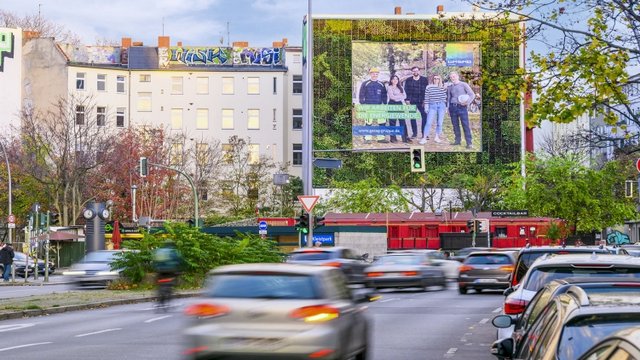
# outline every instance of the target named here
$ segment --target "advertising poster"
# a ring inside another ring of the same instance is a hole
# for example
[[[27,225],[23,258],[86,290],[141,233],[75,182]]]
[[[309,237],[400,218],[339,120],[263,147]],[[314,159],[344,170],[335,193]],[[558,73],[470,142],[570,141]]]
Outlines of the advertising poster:
[[[405,151],[411,146],[423,145],[426,152],[482,152],[481,129],[482,98],[481,93],[481,58],[479,42],[432,42],[422,43],[390,42],[386,43],[354,41],[352,45],[352,96],[353,100],[352,133],[352,145],[355,150],[366,151]]]

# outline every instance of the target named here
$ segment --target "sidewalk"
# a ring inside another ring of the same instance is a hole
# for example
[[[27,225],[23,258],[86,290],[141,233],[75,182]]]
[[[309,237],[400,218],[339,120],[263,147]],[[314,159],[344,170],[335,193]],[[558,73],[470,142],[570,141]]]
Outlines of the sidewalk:
[[[0,278],[0,286],[36,286],[53,285],[68,284],[72,282],[66,276],[62,275],[63,271],[67,271],[67,268],[62,268],[60,269],[56,269],[55,273],[49,275],[48,281],[45,281],[45,276],[39,273],[37,279],[36,279],[31,275],[26,279],[20,276],[15,276],[15,279],[5,282]]]

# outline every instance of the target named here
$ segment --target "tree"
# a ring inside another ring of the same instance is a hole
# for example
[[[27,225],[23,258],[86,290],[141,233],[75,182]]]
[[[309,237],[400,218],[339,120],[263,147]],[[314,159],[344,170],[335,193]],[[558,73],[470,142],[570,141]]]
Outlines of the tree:
[[[52,37],[60,42],[74,44],[80,44],[81,42],[78,35],[64,28],[64,26],[57,24],[43,17],[38,14],[26,15],[22,17],[8,11],[0,10],[0,27],[17,28],[38,32],[41,37]]]
[[[490,209],[498,200],[501,189],[499,186],[501,179],[501,174],[497,171],[488,168],[481,172],[474,175],[473,174],[457,173],[452,176],[453,187],[456,191],[459,202],[462,204],[464,209],[469,209],[473,211],[481,211]]]
[[[624,181],[627,177],[618,161],[609,162],[601,169],[593,169],[566,158],[553,157],[529,160],[527,164],[527,176],[525,180],[515,173],[507,181],[502,198],[504,206],[512,208],[521,208],[528,209],[531,215],[558,218],[565,220],[574,233],[596,231],[611,226],[622,223],[627,219],[636,217],[637,213],[633,201],[624,198]]]
[[[407,203],[402,194],[402,189],[395,185],[384,188],[376,179],[366,179],[356,183],[344,182],[334,182],[331,187],[331,192],[327,201],[319,206],[317,212],[321,213],[328,210],[345,213],[361,213],[376,212],[380,213],[389,212],[404,212],[408,211]]]
[[[539,95],[527,113],[527,121],[532,127],[546,120],[562,123],[572,122],[579,116],[586,114],[596,117],[602,117],[603,121],[614,128],[611,134],[591,131],[588,137],[595,145],[629,140],[637,146],[640,135],[637,131],[628,131],[629,124],[640,126],[640,113],[633,111],[632,100],[638,101],[638,97],[630,99],[631,90],[640,86],[640,76],[630,77],[627,70],[630,65],[637,64],[640,59],[640,18],[636,2],[619,0],[567,0],[559,3],[540,0],[500,1],[470,1],[481,8],[520,16],[527,24],[526,39],[528,43],[542,43],[547,53],[533,53],[529,58],[530,69],[525,76],[527,81],[518,83],[522,91],[531,90]],[[514,91],[504,86],[502,91]]]

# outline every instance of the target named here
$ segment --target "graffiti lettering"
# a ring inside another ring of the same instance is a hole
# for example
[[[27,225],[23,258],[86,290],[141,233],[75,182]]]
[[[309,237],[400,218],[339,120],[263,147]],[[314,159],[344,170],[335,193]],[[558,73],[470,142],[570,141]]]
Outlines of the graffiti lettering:
[[[282,57],[283,49],[279,48],[245,48],[243,49],[234,49],[234,64],[241,65],[282,65]]]
[[[225,66],[240,65],[249,65],[274,66],[283,65],[284,49],[280,48],[247,48],[207,47],[199,48],[177,47],[172,47],[165,59],[163,54],[160,54],[160,67],[167,67],[172,64],[178,64],[190,66],[200,66],[221,65]]]
[[[180,47],[178,48],[171,48],[169,61],[172,63],[180,63],[191,66],[196,65],[226,65],[230,57],[230,48],[184,48]]]
[[[0,32],[0,72],[4,72],[4,58],[13,58],[14,54],[14,37],[13,33],[9,32]]]

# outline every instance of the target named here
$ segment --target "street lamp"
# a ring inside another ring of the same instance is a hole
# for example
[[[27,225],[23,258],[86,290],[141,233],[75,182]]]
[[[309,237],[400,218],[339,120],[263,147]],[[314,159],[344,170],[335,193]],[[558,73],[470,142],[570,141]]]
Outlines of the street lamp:
[[[8,216],[12,216],[12,186],[11,171],[8,159],[8,155],[3,141],[0,141],[0,145],[4,154],[6,164],[7,168],[8,186]],[[11,245],[12,241],[12,229],[10,228],[7,230],[9,231],[8,236],[8,241]]]

